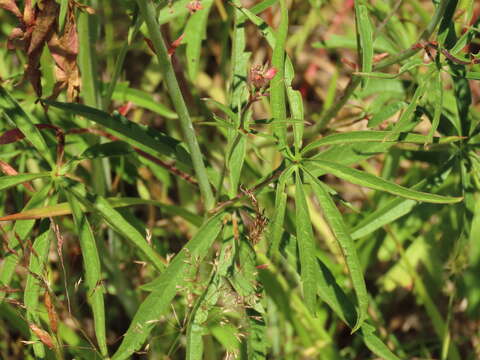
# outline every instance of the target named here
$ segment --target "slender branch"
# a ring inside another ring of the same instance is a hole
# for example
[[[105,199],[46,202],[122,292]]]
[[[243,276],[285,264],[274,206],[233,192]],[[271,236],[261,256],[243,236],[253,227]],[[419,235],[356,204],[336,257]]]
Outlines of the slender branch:
[[[192,158],[193,165],[199,185],[201,193],[204,199],[206,209],[211,209],[214,205],[214,196],[210,185],[200,149],[192,123],[190,116],[183,97],[166,47],[160,31],[160,26],[155,16],[156,12],[155,8],[150,0],[136,0],[145,21],[160,65],[160,69],[164,78],[174,107],[178,115],[184,136]]]
[[[231,206],[237,202],[248,196],[248,194],[254,194],[278,178],[283,172],[286,168],[282,164],[267,178],[251,188],[245,191],[240,192],[234,197],[217,205],[217,206],[209,211],[210,214],[215,214],[228,207]]]
[[[341,97],[321,118],[317,123],[309,132],[311,134],[316,133],[326,127],[327,124],[331,121],[350,98],[361,81],[361,77],[354,75],[345,89]],[[445,11],[449,0],[442,0],[436,10],[430,22],[421,35],[417,43],[428,39],[433,33],[443,17]],[[401,52],[393,56],[391,56],[380,62],[374,67],[373,71],[378,71],[387,67],[405,60],[413,56],[422,49],[414,46],[413,46],[412,47]]]

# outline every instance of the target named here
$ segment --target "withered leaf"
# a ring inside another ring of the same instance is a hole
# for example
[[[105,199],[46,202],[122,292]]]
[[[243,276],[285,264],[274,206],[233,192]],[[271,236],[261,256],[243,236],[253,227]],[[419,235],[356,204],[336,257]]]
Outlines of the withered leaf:
[[[49,37],[53,33],[54,27],[56,20],[59,7],[54,0],[45,0],[41,2],[43,6],[38,12],[36,16],[35,23],[31,37],[31,39],[27,53],[31,55],[35,52],[41,51],[45,43]]]
[[[19,9],[16,4],[16,1],[14,0],[0,0],[0,8],[2,8],[13,13],[14,15],[20,19],[24,18],[23,17]]]
[[[40,340],[43,344],[45,344],[48,348],[53,349],[54,345],[53,340],[49,333],[44,330],[32,322],[29,326],[32,331]]]

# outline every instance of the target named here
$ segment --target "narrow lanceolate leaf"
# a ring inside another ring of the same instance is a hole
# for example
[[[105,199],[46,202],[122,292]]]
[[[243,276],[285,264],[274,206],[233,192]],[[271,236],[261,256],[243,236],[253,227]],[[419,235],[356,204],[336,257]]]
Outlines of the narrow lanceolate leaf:
[[[28,173],[9,176],[4,176],[0,177],[0,191],[2,191],[14,186],[36,179],[44,177],[48,177],[52,175],[48,172],[43,172],[39,173],[31,174]]]
[[[185,282],[185,275],[189,267],[194,266],[204,258],[221,230],[222,224],[223,213],[219,213],[208,220],[199,230],[193,239],[189,241],[181,251],[175,257],[170,264],[154,283],[155,289],[143,302],[134,317],[129,328],[125,334],[122,342],[119,348],[112,358],[112,360],[121,360],[130,358],[132,354],[142,346],[157,323],[158,318],[169,309],[172,299]]]
[[[431,87],[431,92],[430,94],[432,102],[434,105],[434,113],[433,117],[430,131],[429,131],[427,143],[430,143],[433,138],[434,134],[438,127],[443,107],[443,87],[441,73],[439,70],[435,75]]]
[[[85,273],[85,282],[87,290],[87,299],[92,309],[94,321],[95,335],[100,348],[100,351],[103,356],[108,356],[106,337],[105,319],[104,290],[102,282],[102,273],[99,255],[95,241],[95,238],[88,220],[86,216],[82,211],[80,202],[76,199],[74,195],[66,191],[68,201],[72,210],[73,218],[76,227],[82,253],[83,262]]]
[[[403,187],[397,184],[367,173],[333,162],[321,160],[313,160],[308,162],[322,170],[354,184],[390,193],[395,195],[414,200],[431,203],[456,203],[462,201],[464,197],[450,197],[427,193],[422,192]]]
[[[316,280],[315,276],[317,263],[316,262],[314,236],[313,231],[302,182],[298,168],[296,171],[296,189],[295,196],[296,218],[296,228],[298,245],[300,258],[301,276],[303,288],[303,292],[306,306],[313,315],[316,311]]]
[[[207,21],[213,1],[214,0],[203,0],[202,5],[203,9],[194,13],[189,19],[186,26],[184,42],[186,43],[186,53],[188,73],[191,81],[195,82],[197,77],[201,60],[202,41],[206,38]]]
[[[281,239],[284,231],[283,227],[285,215],[287,199],[287,195],[285,191],[286,183],[289,180],[294,169],[293,167],[292,167],[284,171],[280,177],[276,188],[275,199],[275,210],[274,215],[269,228],[269,236],[268,238],[270,242],[269,247],[269,254],[272,258],[277,259],[279,255],[279,251]]]
[[[286,3],[286,0],[280,0],[281,11],[280,22],[277,32],[277,36],[272,58],[272,66],[277,69],[277,73],[271,82],[270,87],[272,116],[274,120],[278,120],[287,118],[285,95],[285,84],[284,80],[285,72],[285,44],[288,31],[288,11]],[[274,132],[279,142],[279,146],[282,150],[286,145],[286,125],[283,125],[276,127]]]
[[[43,284],[41,279],[45,279],[45,274],[44,272],[51,240],[51,230],[49,221],[46,219],[40,228],[40,235],[37,236],[33,244],[28,269],[27,281],[25,286],[24,301],[27,311],[27,321],[31,323],[40,323],[39,316],[38,301]],[[37,341],[33,346],[35,355],[40,358],[45,357],[45,350],[42,343],[38,341],[37,337],[32,330],[32,341]]]
[[[364,278],[355,245],[352,239],[340,213],[324,184],[312,176],[310,176],[315,194],[318,199],[324,215],[340,246],[347,265],[355,292],[357,297],[358,311],[358,316],[357,321],[352,331],[353,332],[359,329],[362,325],[367,316],[368,300],[368,296]]]
[[[302,146],[302,141],[304,129],[304,110],[302,96],[301,92],[298,90],[293,90],[292,83],[295,73],[292,62],[287,55],[285,63],[285,81],[287,88],[287,96],[290,110],[292,118],[296,121],[293,124],[294,140],[294,144],[296,153],[298,153]]]
[[[177,151],[176,147],[181,142],[151,128],[137,124],[118,114],[112,115],[97,109],[80,104],[74,103],[63,103],[44,100],[49,105],[63,110],[68,113],[72,113],[89,119],[107,128],[109,133],[130,144],[148,153],[163,155],[171,157],[175,157]]]
[[[0,268],[0,283],[7,287],[10,283],[16,267],[20,259],[22,252],[22,248],[19,242],[23,242],[31,232],[34,226],[35,220],[27,220],[25,221],[16,221],[14,226],[13,231],[18,236],[9,236],[8,248],[14,250],[14,252],[7,252],[3,258],[3,261]],[[43,205],[52,186],[51,183],[42,188],[41,190],[35,193],[24,208],[27,210],[31,208]],[[5,296],[5,292],[0,290],[0,303],[2,302]]]
[[[125,238],[132,242],[132,244],[140,250],[145,256],[159,271],[163,271],[165,266],[157,252],[150,246],[145,238],[138,232],[136,228],[129,223],[118,211],[114,209],[106,199],[102,197],[97,197],[93,204],[93,208],[100,214],[113,230],[120,234]]]
[[[100,215],[113,230],[121,235],[126,239],[131,242],[133,246],[137,248],[159,271],[163,271],[165,266],[160,256],[148,243],[145,237],[141,235],[137,229],[132,225],[116,210],[112,206],[106,199],[100,196],[95,196],[88,194],[86,189],[81,192],[72,185],[66,187],[70,193],[74,195],[77,200],[87,209]],[[80,187],[79,183],[75,185]],[[79,206],[79,211],[81,211],[81,207]]]
[[[365,344],[373,353],[377,355],[381,358],[385,360],[400,360],[400,358],[395,355],[387,346],[383,341],[374,334],[374,329],[370,324],[365,323],[362,327],[360,333],[363,339]]]
[[[53,167],[54,165],[54,161],[51,153],[47,146],[45,140],[28,115],[11,95],[0,85],[0,109],[3,110],[4,115],[14,123],[18,127],[28,140],[35,148],[40,155]]]
[[[384,140],[391,133],[387,131],[353,131],[351,132],[339,133],[326,136],[320,139],[314,141],[306,146],[302,151],[303,155],[321,146],[327,146],[345,144],[376,142],[385,142],[423,144],[427,143],[440,144],[446,144],[462,140],[462,137],[456,136],[430,138],[424,135],[409,133],[399,133],[396,138]]]
[[[177,119],[178,117],[175,112],[170,109],[164,105],[157,101],[148,93],[144,91],[137,89],[131,88],[124,84],[118,84],[112,94],[112,99],[123,102],[127,102],[129,101],[139,107],[147,109],[159,115],[169,119]]]
[[[184,208],[177,206],[164,204],[158,201],[136,198],[107,198],[107,200],[113,208],[141,205],[149,205],[156,206],[164,212],[172,216],[179,216],[196,226],[200,226],[202,223],[202,217],[192,213]],[[30,207],[19,213],[7,215],[0,217],[0,221],[25,220],[38,219],[66,215],[71,214],[71,209],[68,203],[61,203],[55,205],[43,207]],[[80,209],[84,212],[89,212],[93,209],[87,207],[82,204]]]
[[[367,7],[362,1],[356,0],[355,3],[355,9],[356,23],[358,44],[358,48],[360,56],[362,60],[361,67],[363,73],[368,73],[372,71],[373,57],[373,39],[371,22],[370,21]],[[366,87],[368,79],[364,79],[363,83]]]
[[[228,142],[227,148],[228,148],[227,166],[230,183],[229,195],[232,197],[237,194],[240,178],[244,163],[246,151],[247,141],[246,136],[238,131],[239,127],[247,128],[251,115],[251,111],[241,111],[248,93],[246,79],[248,75],[247,70],[251,53],[246,51],[245,25],[245,19],[239,9],[234,8],[234,27],[232,39],[232,69],[229,99],[229,109],[226,113],[229,115],[232,128],[228,130],[227,136]],[[239,5],[241,1],[236,1],[234,5]]]
[[[410,123],[410,121],[416,109],[421,98],[425,93],[427,86],[428,86],[431,73],[427,74],[422,83],[420,83],[415,92],[409,104],[395,125],[390,134],[385,140],[393,139],[401,132],[406,130]]]

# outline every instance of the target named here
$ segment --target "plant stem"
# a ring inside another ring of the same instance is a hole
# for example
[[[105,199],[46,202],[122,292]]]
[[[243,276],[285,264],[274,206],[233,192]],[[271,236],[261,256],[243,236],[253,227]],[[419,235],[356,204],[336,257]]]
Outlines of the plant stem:
[[[244,192],[240,192],[234,197],[217,205],[215,208],[209,211],[210,214],[215,214],[230,206],[234,205],[238,201],[246,197],[249,192],[254,194],[278,178],[282,174],[285,169],[284,165],[282,164],[267,177],[267,178],[256,185],[249,189]]]
[[[354,75],[345,89],[340,99],[324,114],[310,132],[315,134],[319,131],[325,128],[328,123],[335,117],[338,112],[346,103],[350,98],[359,84],[361,83],[361,77]],[[445,11],[449,0],[442,0],[436,10],[430,22],[419,38],[418,42],[428,39],[433,33],[443,17]],[[387,67],[405,60],[411,57],[420,51],[422,48],[412,47],[405,50],[380,62],[374,67],[372,71],[378,71]]]
[[[178,115],[184,136],[192,158],[193,165],[199,184],[200,190],[205,202],[205,206],[207,210],[212,208],[214,204],[214,197],[210,185],[200,149],[193,127],[191,119],[179,86],[169,55],[160,31],[160,26],[155,16],[156,12],[155,8],[150,0],[137,0],[140,11],[146,23],[159,63],[161,71],[166,83],[168,91],[175,109]]]

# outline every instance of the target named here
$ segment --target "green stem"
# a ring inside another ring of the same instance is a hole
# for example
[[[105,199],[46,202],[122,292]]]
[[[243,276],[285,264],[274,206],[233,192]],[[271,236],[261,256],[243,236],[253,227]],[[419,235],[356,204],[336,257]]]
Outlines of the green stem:
[[[212,208],[214,204],[214,197],[203,161],[202,156],[189,113],[184,100],[166,47],[160,31],[160,26],[155,16],[156,12],[155,8],[150,0],[137,0],[140,11],[146,23],[159,63],[162,74],[164,78],[174,107],[178,115],[184,136],[192,158],[193,165],[198,181],[201,193],[204,199],[207,211]]]
[[[350,98],[359,84],[361,83],[361,77],[357,76],[353,76],[343,93],[342,97],[324,114],[313,128],[308,132],[311,134],[316,134],[320,130],[324,129],[329,122],[334,118],[339,111],[346,103]],[[419,38],[418,42],[426,40],[432,35],[442,18],[447,7],[449,0],[442,0],[436,10],[430,22]],[[378,63],[373,69],[374,72],[385,68],[389,66],[403,61],[411,57],[420,51],[422,48],[412,47],[405,50]]]

